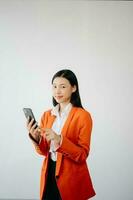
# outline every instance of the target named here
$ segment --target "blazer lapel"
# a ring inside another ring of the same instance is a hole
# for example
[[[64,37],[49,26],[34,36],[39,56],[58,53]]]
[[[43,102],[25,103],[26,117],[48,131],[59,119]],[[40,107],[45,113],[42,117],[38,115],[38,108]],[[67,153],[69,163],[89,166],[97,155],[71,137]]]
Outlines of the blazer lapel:
[[[67,130],[71,121],[73,116],[75,113],[77,109],[76,107],[72,107],[71,111],[70,112],[64,125],[62,129],[62,135],[65,136],[66,136],[67,132]]]
[[[66,136],[67,132],[67,130],[71,121],[73,116],[75,113],[77,109],[76,107],[72,107],[72,108],[64,125],[62,129],[62,135],[65,136]],[[59,176],[59,174],[62,158],[62,153],[57,152],[57,156],[56,171],[56,176]]]

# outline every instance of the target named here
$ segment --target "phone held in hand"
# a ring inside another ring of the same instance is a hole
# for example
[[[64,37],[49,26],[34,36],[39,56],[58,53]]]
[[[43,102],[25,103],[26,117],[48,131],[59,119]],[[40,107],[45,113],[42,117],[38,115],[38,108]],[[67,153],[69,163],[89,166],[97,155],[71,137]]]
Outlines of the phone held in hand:
[[[35,117],[31,108],[23,108],[23,112],[24,112],[26,118],[29,119],[29,123],[32,119],[34,119],[33,124],[37,123],[36,122],[36,121]],[[29,132],[29,136],[34,142],[38,143],[39,142],[34,139],[36,138],[33,138],[33,137]],[[36,128],[39,126],[37,125],[34,127]]]
[[[34,119],[33,124],[37,123],[36,122],[36,120],[34,116],[33,112],[31,108],[23,108],[24,113],[26,118],[29,119],[29,123],[32,119]],[[34,127],[37,128],[37,127],[38,126]]]

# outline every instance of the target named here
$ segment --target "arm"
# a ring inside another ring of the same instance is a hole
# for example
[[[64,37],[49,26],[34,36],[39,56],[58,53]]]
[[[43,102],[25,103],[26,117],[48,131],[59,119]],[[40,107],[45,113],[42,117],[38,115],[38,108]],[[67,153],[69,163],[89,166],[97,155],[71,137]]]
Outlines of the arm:
[[[45,140],[42,136],[41,139],[39,143],[40,144],[38,144],[34,142],[34,146],[37,153],[44,156],[47,156],[49,151],[49,147],[47,146],[49,146],[46,140],[46,138]]]
[[[77,125],[77,127],[79,123],[80,125],[78,140],[74,143],[66,136],[62,136],[62,141],[61,146],[57,149],[57,153],[58,152],[62,153],[65,157],[69,158],[74,161],[78,163],[84,162],[86,160],[89,153],[90,147],[91,132],[92,128],[92,120],[90,114],[87,112],[85,112],[82,116],[81,114],[79,121]]]
[[[40,125],[38,129],[40,130],[38,131],[37,129],[37,132],[34,128],[34,131],[32,127],[31,129],[29,128],[31,130],[32,130],[30,134],[31,135],[30,137],[32,141],[36,151],[37,151],[38,154],[42,155],[47,156],[47,155],[49,151],[49,145],[44,137],[40,136],[44,134],[44,129],[46,125],[47,117],[46,113],[45,112],[41,118]],[[32,138],[33,136],[34,140]],[[35,136],[36,134],[36,138]]]

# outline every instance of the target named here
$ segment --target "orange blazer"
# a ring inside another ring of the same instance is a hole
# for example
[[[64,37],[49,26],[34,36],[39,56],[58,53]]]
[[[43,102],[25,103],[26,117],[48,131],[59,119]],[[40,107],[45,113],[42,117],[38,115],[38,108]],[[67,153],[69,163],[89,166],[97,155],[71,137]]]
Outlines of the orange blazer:
[[[62,200],[86,200],[94,196],[95,194],[91,179],[87,165],[86,160],[88,156],[90,148],[90,144],[92,125],[92,120],[90,114],[85,110],[81,108],[76,107],[72,107],[72,108],[65,123],[61,133],[63,138],[61,146],[57,149],[57,156],[56,169],[55,176]],[[40,199],[42,200],[43,193],[45,189],[46,184],[46,180],[48,169],[48,161],[50,156],[49,153],[49,145],[43,137],[39,145],[34,145],[37,152],[45,157],[42,167],[40,185]],[[42,117],[40,126],[43,128],[51,128],[55,118],[55,116],[51,114],[51,110],[44,112]]]

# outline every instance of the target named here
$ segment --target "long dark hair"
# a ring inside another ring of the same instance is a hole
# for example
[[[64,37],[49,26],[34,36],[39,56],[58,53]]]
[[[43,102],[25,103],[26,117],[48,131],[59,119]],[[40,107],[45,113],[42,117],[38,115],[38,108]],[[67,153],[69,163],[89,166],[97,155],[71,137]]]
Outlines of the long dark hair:
[[[80,97],[79,90],[78,81],[75,74],[70,70],[66,69],[64,69],[59,71],[53,76],[52,81],[52,85],[54,80],[56,77],[62,77],[68,80],[71,85],[72,86],[76,86],[76,91],[72,93],[70,102],[71,102],[73,106],[78,107],[79,107],[83,108]],[[53,105],[56,106],[58,104],[54,98],[53,96]]]

